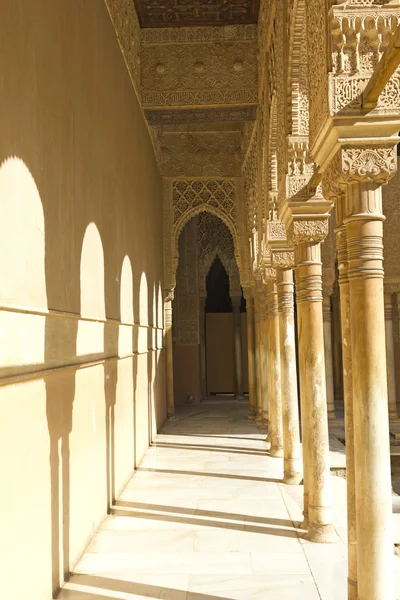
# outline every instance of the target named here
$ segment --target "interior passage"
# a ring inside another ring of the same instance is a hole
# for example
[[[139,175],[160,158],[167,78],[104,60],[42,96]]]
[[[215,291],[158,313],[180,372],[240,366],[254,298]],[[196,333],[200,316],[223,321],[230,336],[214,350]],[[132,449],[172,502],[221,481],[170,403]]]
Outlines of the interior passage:
[[[97,600],[155,598],[174,600],[253,599],[270,600],[343,600],[346,593],[346,547],[345,480],[332,475],[336,507],[336,529],[341,540],[335,545],[312,544],[300,537],[302,486],[286,486],[282,484],[282,462],[268,456],[269,444],[254,422],[247,420],[248,404],[243,402],[213,400],[200,405],[183,405],[177,412],[178,418],[166,424],[146,454],[135,474],[111,509],[111,513],[93,538],[60,595],[61,600]],[[331,462],[341,461],[337,452],[331,451]]]

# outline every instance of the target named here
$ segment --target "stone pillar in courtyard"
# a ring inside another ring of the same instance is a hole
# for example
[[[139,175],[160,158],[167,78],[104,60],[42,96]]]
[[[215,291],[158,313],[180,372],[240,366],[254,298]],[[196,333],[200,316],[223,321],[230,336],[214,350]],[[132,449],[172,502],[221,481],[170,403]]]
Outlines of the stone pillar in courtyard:
[[[267,307],[266,286],[261,284],[258,290],[259,306],[259,329],[260,369],[260,399],[261,403],[260,407],[261,411],[260,413],[262,426],[266,428],[268,425],[268,399],[267,376]]]
[[[254,300],[250,288],[244,288],[244,293],[246,301],[247,334],[248,356],[248,374],[249,396],[249,409],[248,418],[253,421],[256,417],[256,387],[255,364],[255,338],[254,315]]]
[[[305,537],[310,541],[326,543],[337,541],[337,535],[333,526],[333,515],[330,470],[329,441],[326,390],[323,314],[322,279],[321,242],[328,234],[328,220],[296,220],[293,224],[292,231],[297,267],[296,290],[298,325],[300,382],[302,403],[303,456],[305,487],[305,525],[308,530]]]
[[[206,324],[206,314],[205,310],[206,306],[206,298],[204,295],[200,295],[199,302],[199,330],[200,352],[200,367],[201,401],[207,400],[207,387],[206,364],[206,342],[205,338]]]
[[[351,333],[354,436],[358,593],[359,600],[395,599],[392,518],[392,500],[390,462],[385,316],[384,305],[383,236],[382,186],[397,169],[396,148],[392,142],[385,145],[343,146],[334,159],[334,179],[340,177],[345,189],[345,196],[342,200],[342,212],[346,235],[350,305],[350,321]]]
[[[233,311],[234,331],[234,340],[235,362],[235,395],[238,400],[244,397],[243,381],[242,348],[241,316],[241,310],[242,296],[233,296],[231,297]]]
[[[256,421],[261,421],[261,400],[262,396],[261,381],[261,363],[260,324],[260,317],[259,298],[255,288],[253,296],[254,300],[254,327],[255,339],[254,343],[255,351],[255,397],[256,401],[255,405]]]
[[[269,429],[270,455],[274,457],[283,457],[283,431],[282,408],[281,385],[280,348],[279,320],[278,313],[278,299],[276,279],[276,270],[272,268],[266,268],[265,273],[267,289],[267,388],[269,415]]]
[[[273,263],[277,270],[277,290],[280,356],[281,393],[283,432],[284,464],[284,483],[296,485],[300,483],[302,478],[300,432],[297,381],[296,348],[294,314],[294,288],[293,275],[294,257],[293,252],[273,252]]]
[[[346,232],[342,217],[342,204],[339,190],[339,198],[336,202],[336,231],[340,296],[342,340],[343,382],[344,404],[346,452],[347,511],[348,557],[348,600],[357,600],[357,542],[356,519],[355,465],[354,450],[353,390],[352,369],[352,349],[350,315],[350,297],[348,273],[348,264]]]
[[[385,321],[386,343],[386,358],[387,374],[388,396],[389,418],[390,422],[394,423],[399,421],[397,413],[396,375],[394,340],[393,311],[393,291],[397,291],[397,286],[394,287],[389,284],[384,286],[384,299]]]
[[[333,290],[331,285],[323,285],[323,316],[324,338],[325,365],[326,387],[327,401],[328,421],[336,421],[335,404],[334,374],[333,363],[332,325],[332,312],[331,299]]]
[[[175,419],[174,393],[174,383],[173,360],[173,348],[172,325],[172,305],[174,293],[174,290],[166,290],[164,302],[164,334],[165,354],[166,368],[165,372],[166,384],[166,393],[167,415],[169,419]]]

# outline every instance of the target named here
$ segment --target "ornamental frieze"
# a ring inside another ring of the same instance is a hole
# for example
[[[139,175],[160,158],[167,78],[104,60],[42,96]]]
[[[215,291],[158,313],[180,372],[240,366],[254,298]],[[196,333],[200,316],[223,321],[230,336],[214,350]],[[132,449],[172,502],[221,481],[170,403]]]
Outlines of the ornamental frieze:
[[[174,26],[172,27],[203,25],[222,25],[256,23],[258,18],[259,0],[188,0],[184,2],[179,0],[130,0],[135,3],[141,26],[146,27],[161,27]]]

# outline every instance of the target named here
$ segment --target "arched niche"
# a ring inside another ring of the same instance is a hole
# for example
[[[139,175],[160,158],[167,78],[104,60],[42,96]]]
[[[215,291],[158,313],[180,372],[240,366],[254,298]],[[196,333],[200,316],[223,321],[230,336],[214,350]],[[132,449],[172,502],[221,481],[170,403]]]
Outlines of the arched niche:
[[[139,295],[139,324],[142,326],[149,326],[149,294],[147,278],[145,273],[143,272],[141,276],[140,282]]]
[[[102,241],[97,226],[92,222],[87,227],[84,236],[82,246],[80,269],[80,279],[81,301],[80,312],[83,317],[102,319],[106,319],[105,302],[104,271],[104,257]]]
[[[122,264],[120,286],[120,316],[121,322],[131,324],[134,322],[133,303],[133,281],[131,261],[128,256],[125,256]]]
[[[17,157],[11,157],[2,163],[0,167],[0,273],[0,302],[24,305],[43,309],[47,307],[46,279],[45,268],[45,225],[43,208],[39,191],[32,175],[25,163]]]

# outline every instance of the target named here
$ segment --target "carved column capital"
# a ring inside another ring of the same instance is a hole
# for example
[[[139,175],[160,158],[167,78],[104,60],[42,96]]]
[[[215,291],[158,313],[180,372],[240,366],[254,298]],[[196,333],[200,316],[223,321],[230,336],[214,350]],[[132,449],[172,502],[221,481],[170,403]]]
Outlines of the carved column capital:
[[[388,140],[385,144],[374,144],[372,139],[370,143],[362,144],[349,144],[343,145],[331,160],[323,176],[323,191],[325,196],[336,199],[340,197],[345,187],[350,184],[355,183],[367,182],[381,185],[385,183],[396,173],[397,167],[397,152],[396,147],[398,139],[394,138],[392,142]]]
[[[317,219],[296,219],[293,221],[289,231],[289,240],[295,245],[304,242],[318,243],[323,241],[327,236],[329,232],[329,216]]]
[[[171,302],[174,300],[174,296],[175,288],[165,288],[164,293],[164,301],[166,304]]]
[[[267,283],[272,281],[272,282],[276,281],[277,276],[277,272],[276,268],[270,267],[266,267],[264,271],[264,279]]]
[[[283,270],[293,269],[295,265],[295,258],[294,251],[290,250],[281,250],[277,251],[272,251],[272,263],[274,268],[279,269],[285,269]]]

